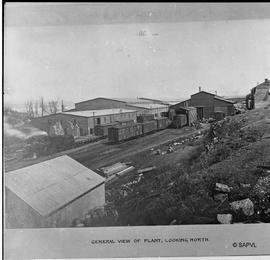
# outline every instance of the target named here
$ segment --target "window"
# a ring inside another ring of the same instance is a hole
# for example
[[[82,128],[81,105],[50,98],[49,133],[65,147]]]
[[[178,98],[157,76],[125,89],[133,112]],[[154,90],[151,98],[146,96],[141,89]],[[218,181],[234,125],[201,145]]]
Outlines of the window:
[[[99,118],[95,118],[95,123],[98,125],[102,124],[101,123],[101,119]]]
[[[83,128],[79,128],[80,130],[80,136],[83,136],[84,134]]]

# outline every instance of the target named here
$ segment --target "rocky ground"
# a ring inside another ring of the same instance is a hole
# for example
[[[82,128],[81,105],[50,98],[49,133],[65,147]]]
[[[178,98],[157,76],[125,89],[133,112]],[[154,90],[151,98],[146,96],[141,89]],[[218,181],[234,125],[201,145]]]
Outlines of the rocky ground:
[[[124,177],[106,188],[107,202],[110,206],[111,218],[108,213],[106,218],[99,217],[97,222],[83,222],[85,226],[100,225],[154,225],[207,224],[264,223],[270,223],[270,108],[263,108],[226,118],[221,121],[213,123],[209,131],[204,134],[199,132],[191,137],[174,141],[143,153],[140,158],[157,167],[151,171],[141,174],[135,172]],[[133,164],[136,164],[136,158],[129,158]]]

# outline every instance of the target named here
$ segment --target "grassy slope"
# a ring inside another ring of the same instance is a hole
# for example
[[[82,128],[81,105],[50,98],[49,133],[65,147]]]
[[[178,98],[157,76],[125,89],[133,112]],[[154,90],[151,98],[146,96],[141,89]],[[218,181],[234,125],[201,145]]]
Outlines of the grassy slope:
[[[200,224],[217,223],[216,214],[221,213],[232,213],[236,222],[241,221],[251,222],[258,221],[269,222],[269,216],[261,213],[262,208],[269,207],[269,197],[264,196],[263,201],[258,199],[253,188],[257,181],[264,173],[256,167],[261,164],[270,163],[270,138],[262,139],[263,135],[270,131],[270,109],[261,109],[247,112],[227,119],[216,124],[214,128],[215,136],[218,137],[218,142],[214,144],[210,133],[199,141],[191,141],[186,156],[182,157],[177,152],[155,159],[158,169],[148,174],[137,184],[130,185],[126,196],[124,196],[120,184],[130,182],[132,179],[124,179],[109,190],[108,200],[113,201],[119,213],[118,225],[167,225],[174,220],[175,224]],[[256,214],[249,218],[232,212],[229,206],[229,202],[245,198],[249,198],[254,202]],[[223,203],[213,200],[213,187],[217,181],[232,186],[233,190],[229,195],[229,199]],[[241,183],[250,184],[250,188],[241,188]],[[205,148],[207,144],[210,148],[208,153]],[[142,154],[144,159],[150,154]],[[138,178],[133,174],[133,181]]]

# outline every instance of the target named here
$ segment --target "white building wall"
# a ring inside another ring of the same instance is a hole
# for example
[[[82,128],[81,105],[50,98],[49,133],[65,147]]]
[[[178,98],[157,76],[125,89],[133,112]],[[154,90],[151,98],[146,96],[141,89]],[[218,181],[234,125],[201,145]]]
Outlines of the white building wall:
[[[83,218],[86,213],[91,209],[101,206],[105,205],[105,185],[103,184],[98,187],[72,202],[63,208],[58,210],[57,212],[47,217],[42,216],[25,202],[10,190],[6,188],[5,205],[6,210],[5,213],[5,226],[8,228],[31,228],[66,227],[70,227],[72,223],[75,218]]]

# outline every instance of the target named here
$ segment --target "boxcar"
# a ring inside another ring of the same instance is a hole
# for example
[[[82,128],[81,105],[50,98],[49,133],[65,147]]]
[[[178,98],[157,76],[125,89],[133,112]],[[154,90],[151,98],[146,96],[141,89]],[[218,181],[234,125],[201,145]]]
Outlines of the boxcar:
[[[94,134],[97,136],[108,136],[108,129],[111,127],[119,125],[119,123],[117,122],[113,123],[112,123],[101,125],[96,125],[94,128]]]
[[[157,125],[157,130],[161,130],[167,128],[170,124],[170,120],[168,118],[164,117],[156,119],[155,118]]]
[[[137,117],[137,121],[138,123],[142,123],[150,121],[153,121],[154,119],[154,115],[152,114],[146,114],[138,116]]]
[[[119,125],[124,126],[129,126],[134,124],[135,123],[134,120],[124,120],[120,121],[116,121]]]
[[[152,132],[156,131],[158,129],[157,127],[157,123],[155,120],[151,121],[150,121],[142,123],[141,122],[142,130],[143,135],[145,135]]]
[[[172,125],[173,128],[180,128],[187,125],[187,115],[179,114],[177,116],[176,114],[173,118]]]
[[[112,127],[108,129],[108,138],[109,142],[115,143],[131,139],[142,135],[142,128],[141,124],[135,124],[134,122],[134,124],[127,126],[118,126]]]

